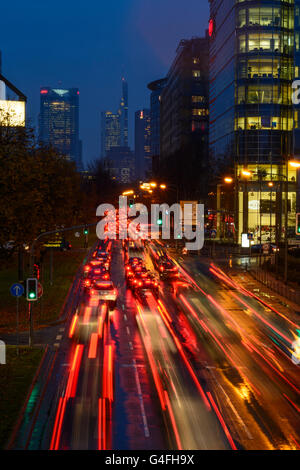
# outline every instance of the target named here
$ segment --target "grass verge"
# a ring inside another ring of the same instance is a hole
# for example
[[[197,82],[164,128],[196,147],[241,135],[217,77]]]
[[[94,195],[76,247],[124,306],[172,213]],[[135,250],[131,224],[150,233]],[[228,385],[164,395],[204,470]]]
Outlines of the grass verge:
[[[7,346],[6,353],[6,364],[0,364],[0,449],[4,448],[8,441],[23,405],[30,386],[43,354],[43,349],[31,349],[27,347],[19,347],[19,355],[17,355],[17,348],[13,346]]]
[[[37,302],[33,302],[33,308],[35,327],[36,328],[46,325],[57,319],[62,307],[72,281],[80,265],[87,256],[87,250],[83,248],[83,238],[78,239],[74,236],[68,238],[73,248],[69,251],[62,252],[58,250],[53,252],[53,284],[50,286],[50,254],[48,251],[42,264],[40,275],[40,281],[43,286],[43,295]],[[14,332],[16,328],[16,298],[11,295],[9,290],[11,285],[17,281],[17,257],[15,256],[5,268],[0,269],[0,296],[1,300],[0,309],[0,333]],[[20,297],[19,302],[19,325],[20,331],[28,330],[28,303],[24,297]],[[96,241],[96,234],[90,232],[89,237],[89,246],[91,247]],[[28,256],[25,260],[25,278],[27,277],[28,271]]]

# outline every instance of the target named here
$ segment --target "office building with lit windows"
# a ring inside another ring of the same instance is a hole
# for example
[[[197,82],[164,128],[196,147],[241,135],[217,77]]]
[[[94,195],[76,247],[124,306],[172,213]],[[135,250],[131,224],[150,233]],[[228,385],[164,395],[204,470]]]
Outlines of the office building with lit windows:
[[[42,87],[40,90],[40,104],[39,127],[39,138],[40,142],[51,145],[66,158],[75,162],[78,169],[82,169],[81,142],[79,138],[79,91],[77,88],[65,89],[58,88]]]
[[[150,97],[150,151],[152,159],[152,165],[154,172],[158,171],[159,166],[160,146],[160,134],[161,112],[161,94],[164,87],[166,83],[166,78],[156,80],[148,84],[148,88],[151,92]]]
[[[113,113],[110,111],[106,111],[101,113],[101,157],[104,158],[106,157],[108,152],[113,148],[121,146],[121,136],[120,113]]]
[[[189,40],[181,40],[177,49],[175,58],[168,72],[161,94],[161,100],[160,117],[161,121],[160,128],[161,135],[160,148],[161,159],[163,159],[189,144],[193,140],[199,140],[199,145],[207,146],[208,140],[208,65],[209,43],[207,35],[205,38],[193,38]]]
[[[135,157],[133,151],[128,147],[120,146],[118,147],[113,147],[108,151],[106,156],[104,160],[104,167],[109,173],[112,179],[122,184],[128,184],[133,182],[135,178]]]
[[[121,146],[127,147],[128,145],[128,86],[127,82],[123,76],[122,81],[122,95],[120,104],[120,108],[119,112],[120,116],[120,128],[121,142]]]
[[[150,177],[152,170],[151,146],[150,139],[151,132],[150,123],[150,110],[146,109],[142,109],[135,112],[135,151],[136,171],[136,175],[141,181],[146,177]]]
[[[262,0],[243,1],[229,0],[210,0],[210,21],[209,25],[210,45],[210,124],[209,137],[210,155],[217,163],[226,160],[234,168],[235,192],[235,221],[236,239],[240,244],[242,233],[253,233],[255,242],[274,241],[279,242],[284,236],[284,211],[286,194],[288,191],[288,225],[290,232],[294,226],[296,206],[296,171],[288,168],[287,160],[292,156],[297,142],[297,130],[298,126],[297,111],[292,102],[292,82],[298,74],[299,36],[299,0],[280,1]],[[249,171],[246,177],[245,169]]]

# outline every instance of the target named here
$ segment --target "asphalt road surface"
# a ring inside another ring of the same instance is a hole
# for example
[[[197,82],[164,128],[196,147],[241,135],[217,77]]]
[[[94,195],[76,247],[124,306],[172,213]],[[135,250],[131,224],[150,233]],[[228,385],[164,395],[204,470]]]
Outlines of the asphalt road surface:
[[[79,281],[71,292],[70,307],[65,324],[58,329],[55,343],[49,341],[39,373],[11,446],[15,449],[137,449],[300,449],[300,399],[299,366],[294,356],[295,343],[300,331],[300,326],[281,312],[261,302],[231,279],[217,267],[200,262],[199,258],[179,266],[180,280],[172,282],[160,281],[159,300],[148,291],[143,301],[138,300],[126,286],[124,274],[124,255],[121,243],[114,240],[112,244],[111,277],[118,291],[117,307],[112,312],[104,302],[89,299],[83,291]],[[137,254],[143,258],[148,269],[157,275],[150,253],[159,246],[152,243]]]

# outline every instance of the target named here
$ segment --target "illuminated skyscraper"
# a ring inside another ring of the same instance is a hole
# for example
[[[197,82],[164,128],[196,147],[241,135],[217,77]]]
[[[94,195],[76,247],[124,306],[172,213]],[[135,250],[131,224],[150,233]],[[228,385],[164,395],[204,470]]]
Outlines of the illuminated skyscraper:
[[[69,160],[74,161],[79,169],[82,169],[81,142],[79,139],[79,90],[76,88],[67,89],[44,87],[40,89],[40,104],[39,127],[39,140],[46,144],[50,144]]]
[[[150,110],[146,109],[142,109],[135,112],[135,148],[136,170],[136,176],[140,179],[144,179],[145,177],[149,177],[152,171],[152,160],[151,156],[150,135],[151,137],[150,128]]]
[[[121,143],[120,115],[119,113],[113,113],[110,111],[106,111],[101,113],[101,157],[105,158],[110,150],[116,147],[120,147]]]
[[[122,94],[119,113],[120,113],[120,128],[121,142],[121,146],[127,147],[128,145],[128,85],[124,77],[122,79]]]

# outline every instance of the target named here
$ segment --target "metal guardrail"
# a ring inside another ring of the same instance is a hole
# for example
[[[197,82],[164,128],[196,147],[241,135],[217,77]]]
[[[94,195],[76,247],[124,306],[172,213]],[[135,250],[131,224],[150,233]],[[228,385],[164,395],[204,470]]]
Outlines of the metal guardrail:
[[[283,282],[277,279],[270,273],[264,270],[259,269],[253,270],[248,271],[255,279],[263,284],[270,289],[294,303],[300,305],[300,289],[296,289],[283,283]]]

